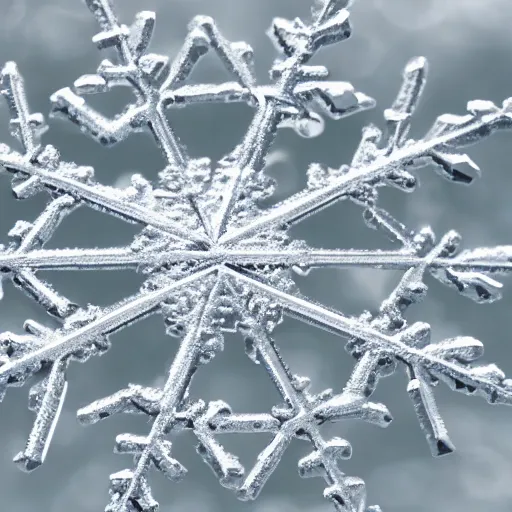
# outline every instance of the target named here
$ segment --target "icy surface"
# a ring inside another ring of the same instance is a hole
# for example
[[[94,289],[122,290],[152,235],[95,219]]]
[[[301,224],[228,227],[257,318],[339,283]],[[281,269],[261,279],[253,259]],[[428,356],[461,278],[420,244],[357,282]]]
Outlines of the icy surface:
[[[495,278],[512,271],[512,245],[461,250],[461,238],[454,230],[436,237],[429,227],[415,233],[379,206],[378,189],[387,185],[412,193],[419,168],[459,184],[469,184],[481,173],[478,167],[461,149],[498,131],[512,128],[512,98],[498,105],[488,101],[469,101],[466,115],[442,114],[423,138],[414,141],[409,135],[410,122],[426,83],[427,64],[424,58],[413,58],[405,67],[401,88],[393,105],[385,111],[386,134],[374,125],[364,129],[358,150],[350,163],[335,169],[313,162],[307,171],[307,188],[272,207],[264,206],[276,184],[265,173],[265,163],[278,129],[288,126],[305,138],[321,134],[324,116],[340,119],[374,106],[374,101],[348,83],[329,81],[327,68],[309,62],[319,49],[347,39],[351,32],[347,0],[316,1],[310,20],[276,18],[268,32],[279,54],[266,85],[255,83],[252,49],[246,43],[226,41],[211,18],[199,15],[191,22],[185,42],[173,60],[148,50],[155,23],[154,12],[139,12],[130,26],[120,23],[109,0],[85,0],[101,29],[92,39],[99,49],[111,49],[94,74],[87,74],[52,95],[53,114],[70,120],[102,145],[111,146],[140,130],[150,133],[167,162],[155,184],[136,174],[126,189],[104,186],[94,179],[94,169],[63,161],[57,149],[40,141],[46,127],[43,115],[30,112],[20,72],[14,63],[6,63],[1,74],[2,93],[9,107],[12,134],[22,149],[0,145],[0,166],[12,175],[12,190],[20,201],[44,192],[50,196],[45,210],[32,222],[20,221],[9,231],[9,242],[0,247],[0,276],[28,294],[60,322],[57,330],[27,319],[24,334],[0,333],[0,394],[30,380],[29,407],[36,416],[26,447],[14,459],[27,472],[43,464],[67,391],[66,375],[70,361],[83,362],[110,349],[109,334],[153,313],[162,314],[167,334],[181,339],[179,348],[161,389],[132,384],[77,411],[80,423],[91,424],[117,413],[140,413],[152,420],[148,435],[120,434],[116,440],[115,453],[134,455],[134,466],[111,475],[109,512],[151,512],[159,509],[150,489],[150,469],[157,469],[174,482],[184,478],[187,468],[173,456],[169,433],[190,428],[198,440],[197,452],[211,468],[222,486],[232,489],[240,500],[256,499],[294,437],[309,441],[312,451],[297,463],[300,477],[322,477],[327,484],[323,495],[341,512],[378,512],[379,506],[367,506],[363,480],[342,473],[343,460],[352,456],[348,440],[323,436],[323,423],[356,418],[386,428],[393,419],[385,404],[370,401],[379,380],[403,367],[409,379],[407,391],[433,456],[445,455],[454,449],[436,405],[433,388],[440,380],[454,390],[481,396],[491,403],[512,404],[512,383],[496,365],[474,363],[483,353],[482,342],[466,335],[432,343],[428,323],[408,323],[405,316],[408,307],[420,301],[428,291],[423,279],[426,273],[472,300],[485,304],[500,298],[501,283]],[[265,369],[284,400],[269,412],[236,413],[223,401],[193,401],[188,395],[193,374],[223,349],[223,332],[238,331],[245,338],[248,356]],[[356,364],[344,388],[311,394],[309,378],[293,374],[280,355],[271,333],[285,314],[341,336]],[[403,270],[403,277],[376,313],[351,318],[300,295],[292,277],[318,267],[364,267]],[[254,118],[240,144],[219,162],[190,158],[166,117],[165,110],[206,102],[245,102],[255,109]],[[359,204],[369,227],[383,232],[395,242],[396,250],[324,250],[290,238],[287,230],[293,225],[342,199]],[[38,276],[38,270],[109,270],[130,267],[146,277],[139,293],[107,308],[74,305]],[[63,218],[84,205],[142,226],[131,246],[102,249],[44,249]],[[222,433],[246,433],[269,432],[274,438],[248,469],[222,445]],[[87,96],[128,85],[137,99],[120,115],[110,120],[87,104]],[[189,84],[187,80],[195,64],[209,51],[216,53],[232,78],[223,84]]]

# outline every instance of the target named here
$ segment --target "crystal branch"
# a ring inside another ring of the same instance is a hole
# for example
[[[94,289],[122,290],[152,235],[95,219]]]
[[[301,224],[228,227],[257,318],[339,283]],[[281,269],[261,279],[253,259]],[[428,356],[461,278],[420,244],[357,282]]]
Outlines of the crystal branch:
[[[65,373],[68,365],[69,358],[65,356],[55,360],[48,376],[32,388],[30,394],[29,408],[37,413],[36,419],[24,451],[17,454],[14,458],[14,462],[22,469],[28,472],[35,470],[44,462],[65,400],[68,386]]]
[[[40,191],[43,186],[53,192],[63,193],[103,211],[107,210],[111,213],[131,221],[138,222],[155,227],[188,241],[205,242],[204,235],[184,229],[157,213],[152,202],[147,205],[134,203],[129,197],[124,197],[122,191],[97,184],[92,180],[93,170],[89,167],[81,167],[61,161],[58,151],[51,146],[42,147],[39,140],[40,136],[45,130],[44,118],[39,114],[29,114],[28,106],[22,78],[14,63],[7,63],[2,70],[1,79],[3,87],[2,92],[6,98],[11,115],[11,126],[14,134],[21,142],[25,152],[21,154],[11,150],[3,144],[0,148],[0,166],[15,175],[13,190],[18,198],[26,198]],[[146,198],[151,199],[152,186],[146,187]],[[134,186],[144,187],[144,183],[134,179]]]
[[[235,306],[242,318],[243,328],[258,363],[262,363],[285,401],[286,407],[273,408],[273,415],[281,421],[281,425],[272,442],[260,453],[256,464],[236,492],[241,499],[255,499],[276,467],[282,455],[294,437],[307,438],[314,446],[313,452],[299,461],[299,472],[302,477],[322,476],[329,485],[324,494],[335,506],[337,510],[345,512],[366,510],[364,484],[360,479],[346,476],[338,469],[338,460],[351,457],[351,445],[343,439],[337,437],[325,442],[317,426],[327,419],[336,420],[351,418],[363,419],[385,428],[390,422],[392,417],[385,406],[368,402],[364,397],[351,397],[337,406],[334,415],[332,410],[323,418],[318,412],[323,403],[334,400],[332,390],[327,390],[313,397],[308,391],[310,383],[309,379],[292,374],[282,359],[274,342],[265,329],[263,320],[249,310]],[[234,289],[230,287],[234,298],[238,295]]]
[[[74,199],[69,196],[62,196],[50,203],[34,224],[18,221],[14,228],[9,233],[16,241],[10,245],[8,250],[0,253],[0,261],[5,257],[23,257],[31,254],[34,248],[42,247],[51,236],[64,216],[70,213],[76,205]],[[53,290],[51,286],[38,278],[34,273],[35,267],[30,270],[21,266],[16,267],[0,264],[4,273],[9,272],[12,282],[42,305],[52,315],[63,318],[75,311],[77,306]]]
[[[134,414],[143,414],[153,417],[159,414],[163,393],[163,389],[144,387],[139,385],[129,384],[128,388],[119,391],[105,398],[98,400],[79,410],[77,414],[78,420],[85,425],[94,424],[115,414],[123,413]],[[269,414],[240,414],[230,413],[228,414],[217,414],[210,418],[208,422],[212,431],[219,434],[226,433],[239,433],[250,432],[256,423],[260,432],[276,432],[281,422]],[[195,409],[203,409],[199,401],[183,411],[176,411],[176,418],[182,428],[194,429],[194,423],[190,420],[195,414]]]
[[[155,13],[143,11],[137,14],[134,24],[130,27],[120,24],[115,15],[109,0],[87,0],[87,4],[104,30],[93,39],[100,49],[111,47],[116,49],[120,59],[119,66],[104,60],[95,75],[85,75],[75,82],[73,92],[69,87],[58,91],[52,97],[55,112],[63,115],[87,130],[89,134],[102,143],[108,145],[114,144],[125,138],[132,132],[148,127],[163,150],[171,167],[184,174],[189,164],[189,159],[166,119],[163,109],[172,106],[182,106],[188,103],[187,86],[179,90],[201,57],[207,53],[210,47],[217,53],[227,70],[234,75],[238,82],[234,86],[250,88],[254,83],[252,68],[252,49],[245,43],[230,43],[221,35],[212,19],[205,16],[197,16],[191,24],[184,44],[171,66],[165,56],[146,53],[154,28]],[[117,85],[130,85],[137,97],[137,103],[128,106],[124,113],[111,120],[103,116],[87,105],[81,95],[103,92]],[[195,101],[211,101],[211,92],[205,96],[193,95]],[[219,87],[229,91],[233,86],[232,82]]]
[[[7,62],[2,70],[0,77],[1,84],[3,88],[1,92],[6,99],[10,114],[11,119],[10,126],[12,135],[20,141],[25,155],[28,161],[35,157],[40,148],[40,137],[47,129],[44,117],[39,113],[31,114],[26,99],[24,83],[16,65],[14,62]]]
[[[260,454],[257,462],[237,492],[238,496],[243,499],[255,499],[275,468],[292,439],[297,436],[308,438],[314,447],[313,452],[299,461],[299,471],[302,477],[323,476],[329,487],[325,489],[324,494],[335,506],[337,510],[351,512],[365,509],[365,498],[364,483],[358,478],[345,476],[338,468],[338,459],[350,458],[351,452],[350,443],[338,437],[327,441],[321,436],[318,425],[321,421],[317,412],[319,404],[331,397],[333,391],[329,390],[316,397],[311,396],[307,391],[309,379],[291,375],[281,359],[273,342],[260,326],[251,321],[250,332],[258,354],[258,359],[263,363],[288,405],[285,409],[274,409],[274,415],[281,419],[282,425],[273,440]],[[337,420],[353,417],[375,422],[381,426],[387,426],[391,418],[386,408],[378,404],[367,404],[362,401],[348,401],[337,409]],[[378,415],[371,414],[379,409]]]
[[[118,66],[106,60],[101,64],[97,75],[84,75],[75,82],[75,89],[80,93],[95,93],[107,90],[112,86],[127,81],[132,87],[137,97],[137,104],[129,106],[126,112],[113,121],[108,120],[86,105],[85,100],[68,88],[58,91],[51,97],[55,111],[62,113],[78,124],[103,144],[113,144],[125,138],[130,132],[147,126],[153,134],[158,144],[163,151],[170,165],[182,169],[186,167],[188,159],[163,113],[160,98],[159,85],[169,72],[167,58],[153,54],[146,54],[154,29],[155,17],[153,12],[143,11],[138,13],[131,28],[120,24],[113,10],[110,0],[86,0],[86,4],[100,24],[102,31],[93,37],[93,42],[101,49],[114,47],[121,61]]]
[[[214,268],[209,268],[197,272],[155,291],[137,295],[131,299],[106,311],[101,315],[82,326],[69,332],[64,331],[57,331],[42,341],[41,346],[11,359],[0,367],[0,382],[7,383],[9,378],[13,379],[16,375],[25,372],[32,372],[44,362],[72,354],[86,347],[96,337],[110,333],[156,310],[165,299],[176,291],[202,279],[212,272]]]
[[[32,471],[44,462],[66,396],[67,384],[65,372],[70,358],[65,355],[52,363],[47,376],[40,382],[32,387],[30,392],[29,409],[36,411],[36,418],[25,449],[13,459],[22,470]],[[25,92],[23,80],[15,64],[11,62],[5,65],[1,73],[2,93],[7,101],[11,117],[11,132],[21,143],[23,150],[23,158],[27,163],[36,162],[45,165],[52,153],[51,147],[41,148],[40,137],[47,128],[42,114],[30,114]],[[12,255],[25,255],[35,249],[42,248],[54,233],[64,216],[72,212],[77,205],[75,199],[67,194],[51,201],[34,223],[19,221],[9,234],[15,241],[10,244],[6,252]],[[51,287],[36,276],[33,268],[7,269],[13,283],[31,296],[47,309],[48,313],[63,319],[78,311],[78,306],[56,293]],[[51,332],[35,322],[27,321],[25,327],[29,337],[11,335],[7,333],[0,336],[4,353],[0,358],[0,364],[9,363],[9,351],[11,358],[18,349],[21,353],[40,344],[36,338],[47,336]],[[24,182],[16,184],[13,189],[16,196],[21,197],[32,187],[37,185],[37,178],[32,177]],[[11,374],[7,380],[1,379],[3,388],[5,382],[15,385],[23,383],[23,378],[19,379]],[[0,398],[2,398],[6,388],[0,390]],[[36,371],[41,365],[36,365]]]
[[[210,251],[192,250],[170,250],[162,254],[148,253],[120,247],[103,249],[68,249],[32,250],[26,253],[0,252],[0,267],[10,271],[26,267],[35,269],[74,270],[107,270],[130,267],[134,268],[142,264],[158,265],[180,263],[191,261],[240,265],[259,265],[264,264],[272,266],[299,267],[304,269],[322,267],[350,268],[355,266],[387,270],[404,270],[422,265],[425,258],[404,250],[383,251],[379,250],[328,250],[320,249],[298,250],[276,250],[272,251],[253,249],[214,249]],[[456,256],[433,259],[429,264],[429,268],[436,269],[448,268],[459,271],[471,271],[495,273],[507,273],[512,271],[512,249],[509,245],[465,251]]]
[[[44,117],[40,114],[30,114],[25,92],[24,82],[14,62],[9,62],[4,67],[0,76],[0,81],[3,88],[1,92],[8,104],[11,120],[11,130],[14,137],[18,139],[22,146],[24,154],[22,158],[29,162],[33,159],[37,159],[41,151],[40,137],[46,129]],[[52,201],[34,224],[19,221],[9,234],[17,240],[7,251],[21,255],[43,246],[49,239],[57,228],[63,217],[71,212],[75,206],[73,198],[66,195]],[[46,308],[49,313],[59,317],[64,317],[76,310],[76,306],[58,294],[47,284],[38,278],[32,270],[21,268],[10,276],[13,283],[31,296]],[[0,299],[2,294],[0,281]]]
[[[374,106],[373,100],[360,93],[356,93],[350,84],[339,82],[323,82],[318,79],[328,76],[328,70],[323,67],[306,65],[321,47],[342,41],[349,37],[351,32],[348,11],[339,6],[322,11],[311,25],[306,25],[298,18],[292,22],[281,18],[275,19],[269,33],[278,50],[286,56],[284,60],[274,65],[270,75],[277,80],[276,85],[271,90],[255,90],[251,93],[257,105],[257,112],[243,141],[230,158],[233,162],[228,190],[223,202],[215,214],[213,223],[213,238],[217,239],[224,233],[230,214],[247,178],[243,171],[246,167],[259,172],[264,167],[264,162],[279,126],[292,126],[303,136],[318,135],[323,130],[316,125],[323,126],[321,118],[308,108],[308,103],[317,102],[333,117],[337,119]]]
[[[468,393],[476,392],[492,403],[508,404],[512,402],[512,388],[508,379],[492,365],[468,368],[441,358],[451,350],[452,340],[446,340],[446,350],[442,348],[443,344],[439,344],[439,351],[434,344],[423,348],[415,348],[414,343],[419,343],[425,339],[425,331],[429,331],[429,325],[419,321],[397,335],[389,336],[375,329],[300,297],[294,296],[265,284],[240,273],[229,269],[222,269],[222,271],[257,291],[279,302],[287,313],[303,321],[348,337],[364,340],[369,347],[374,346],[413,366],[420,366],[436,377],[446,382],[453,389]],[[481,344],[471,338],[456,338],[462,346],[474,343]]]
[[[192,231],[178,225],[174,221],[159,213],[157,209],[137,204],[123,197],[122,191],[95,183],[88,175],[86,180],[80,181],[72,176],[66,176],[75,169],[68,169],[65,162],[53,172],[24,161],[20,156],[15,153],[6,154],[0,154],[0,164],[8,171],[37,178],[37,185],[41,184],[51,190],[61,191],[68,194],[101,211],[107,211],[114,215],[133,222],[137,222],[154,227],[186,241],[205,242],[206,238],[203,234]]]
[[[29,267],[33,269],[76,270],[107,270],[134,267],[147,260],[144,256],[134,253],[130,248],[84,249],[78,248],[76,249],[66,249],[34,250],[27,253],[19,254],[5,251],[0,254],[0,267],[9,271],[15,271],[24,267]],[[160,259],[155,258],[151,263],[163,260],[162,256]],[[192,256],[193,251],[182,251]],[[180,262],[186,259],[180,257]]]
[[[417,236],[410,239],[404,238],[405,246],[412,246],[416,240],[417,252],[422,253],[428,251],[421,266],[407,270],[391,294],[382,304],[378,315],[372,319],[369,325],[388,335],[397,335],[405,330],[407,325],[404,315],[409,306],[422,300],[427,289],[423,281],[423,277],[431,262],[451,248],[457,235],[453,232],[448,233],[437,245],[429,249],[433,242],[432,234],[427,232],[421,239]],[[416,367],[406,366],[411,380],[408,387],[408,392],[413,402],[421,427],[425,434],[433,456],[448,454],[454,450],[437,408],[427,375],[420,367]],[[363,384],[365,394],[372,394],[380,376],[390,375],[396,368],[396,362],[384,351],[371,348],[365,351],[364,343],[360,345],[360,340],[352,339],[347,345],[347,349],[360,359],[356,366],[364,365],[366,375],[371,375],[370,379],[359,379]],[[423,341],[429,337],[430,329],[425,325]],[[417,345],[421,342],[417,338],[413,343]],[[418,379],[414,376],[419,374],[424,378]],[[472,343],[467,342],[463,345],[467,347]]]
[[[176,411],[172,430],[191,429],[200,442],[196,449],[206,463],[210,466],[224,487],[235,489],[239,487],[244,471],[237,458],[229,453],[216,441],[214,434],[233,433],[250,433],[255,430],[259,432],[278,432],[280,421],[269,414],[234,414],[226,403],[222,401],[216,401],[206,404],[200,400]],[[118,413],[144,414],[154,418],[160,414],[163,395],[163,389],[147,388],[130,384],[128,388],[105,398],[92,403],[78,411],[78,419],[84,424],[92,424]]]
[[[200,353],[202,348],[201,337],[202,331],[208,327],[210,322],[210,312],[214,305],[221,281],[217,279],[209,294],[198,303],[194,310],[194,321],[190,325],[171,366],[168,378],[163,390],[159,411],[153,423],[150,433],[145,437],[140,439],[130,435],[119,436],[117,442],[119,451],[136,454],[136,469],[132,472],[125,472],[123,477],[114,476],[112,488],[112,496],[111,511],[124,512],[130,501],[135,507],[139,497],[146,499],[146,495],[138,496],[142,491],[141,482],[145,481],[148,468],[152,461],[157,467],[161,465],[158,459],[163,457],[157,453],[162,452],[168,454],[164,457],[169,460],[170,442],[163,446],[165,432],[175,420],[175,410],[180,406],[193,374],[197,366]],[[168,475],[173,479],[179,479],[185,470],[178,463],[174,462],[175,469]]]
[[[467,156],[448,153],[452,149],[475,143],[500,129],[510,129],[512,125],[512,99],[504,102],[501,108],[487,101],[473,101],[468,103],[469,114],[465,116],[445,115],[439,117],[427,135],[419,141],[409,140],[391,151],[380,154],[371,161],[359,167],[342,168],[343,172],[329,184],[312,191],[307,190],[299,193],[277,205],[264,214],[242,226],[234,229],[220,237],[219,242],[223,244],[232,244],[257,233],[271,228],[295,223],[341,199],[349,197],[351,193],[366,184],[373,185],[386,179],[392,178],[397,168],[410,169],[433,162],[440,166],[442,174],[452,181],[467,183],[471,181],[469,174],[456,169],[460,167],[474,169],[474,165]],[[406,132],[403,119],[400,130]]]

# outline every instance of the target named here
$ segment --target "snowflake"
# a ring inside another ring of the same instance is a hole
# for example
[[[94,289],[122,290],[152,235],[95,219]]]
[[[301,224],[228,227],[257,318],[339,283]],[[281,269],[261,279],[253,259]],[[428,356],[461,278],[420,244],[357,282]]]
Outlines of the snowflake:
[[[496,365],[471,365],[483,352],[482,342],[470,337],[458,337],[431,344],[429,325],[420,321],[409,325],[404,316],[409,306],[420,301],[428,290],[422,279],[426,273],[479,303],[498,300],[502,284],[493,277],[512,271],[512,245],[460,251],[460,236],[452,230],[437,240],[430,227],[412,232],[378,205],[378,188],[389,185],[410,193],[416,186],[415,169],[428,167],[452,182],[468,184],[480,173],[476,164],[458,149],[512,126],[512,98],[498,106],[489,101],[470,101],[467,115],[441,115],[421,140],[408,137],[412,117],[424,88],[427,63],[416,57],[405,68],[402,87],[393,106],[385,111],[386,136],[375,126],[366,127],[352,162],[335,170],[316,163],[308,168],[306,189],[273,206],[264,206],[276,186],[265,173],[265,160],[279,127],[291,127],[304,138],[321,134],[323,123],[319,111],[337,120],[374,106],[373,100],[344,82],[329,81],[326,67],[308,64],[319,49],[350,37],[349,0],[317,0],[310,22],[275,18],[269,34],[281,55],[271,68],[271,85],[257,85],[253,70],[253,52],[247,44],[226,41],[210,17],[198,16],[192,21],[184,44],[174,60],[147,51],[156,20],[153,12],[139,12],[130,26],[119,23],[109,0],[85,0],[102,30],[92,39],[100,49],[112,49],[117,60],[103,60],[95,73],[78,78],[72,86],[52,94],[53,113],[67,118],[102,145],[110,146],[141,130],[151,133],[167,162],[155,185],[135,174],[126,190],[95,182],[93,169],[63,161],[56,147],[39,142],[46,128],[43,116],[29,112],[22,79],[14,63],[6,63],[1,75],[3,93],[9,107],[12,133],[21,145],[19,151],[0,144],[0,166],[13,176],[12,189],[19,200],[47,191],[50,203],[33,223],[18,221],[11,231],[9,244],[0,247],[0,275],[28,294],[60,322],[56,330],[27,319],[24,334],[1,334],[0,392],[39,377],[30,389],[29,408],[37,415],[25,449],[14,460],[28,472],[43,464],[66,393],[66,374],[71,360],[83,362],[110,349],[109,335],[154,312],[163,315],[168,334],[182,340],[163,387],[130,386],[77,411],[80,422],[88,425],[118,413],[146,414],[152,421],[148,435],[119,434],[115,452],[134,455],[134,467],[111,475],[109,512],[152,512],[158,509],[147,478],[154,467],[173,481],[181,480],[187,469],[173,456],[168,434],[189,428],[199,440],[197,451],[225,487],[232,489],[240,500],[255,500],[293,438],[305,439],[312,451],[298,462],[300,477],[321,477],[328,483],[323,495],[341,512],[378,512],[379,506],[367,506],[363,480],[343,474],[339,460],[351,457],[351,446],[344,438],[325,438],[320,430],[323,423],[357,418],[386,428],[393,418],[385,405],[369,401],[379,380],[402,366],[410,379],[407,390],[433,456],[442,455],[454,450],[436,406],[432,388],[441,380],[454,390],[482,396],[492,403],[512,404],[512,383]],[[223,332],[239,331],[246,341],[248,356],[266,370],[285,402],[266,413],[238,414],[222,401],[191,400],[189,389],[194,373],[223,349]],[[343,390],[311,394],[309,380],[288,370],[271,335],[285,314],[341,336],[356,364]],[[402,279],[376,312],[350,318],[300,295],[292,277],[318,267],[365,267],[404,270]],[[244,102],[255,108],[255,116],[240,146],[213,166],[207,158],[190,159],[165,116],[166,109],[207,102]],[[289,238],[288,228],[341,199],[361,205],[368,226],[383,231],[399,246],[394,250],[322,250]],[[110,307],[78,306],[55,291],[36,274],[42,269],[98,270],[131,267],[146,277],[140,292]],[[103,249],[44,249],[62,219],[83,205],[143,226],[129,247]],[[221,433],[271,433],[274,437],[248,472],[221,444]],[[112,120],[88,106],[86,95],[108,91],[117,86],[129,86],[137,99]],[[210,49],[216,53],[234,80],[220,84],[186,84],[193,67]]]

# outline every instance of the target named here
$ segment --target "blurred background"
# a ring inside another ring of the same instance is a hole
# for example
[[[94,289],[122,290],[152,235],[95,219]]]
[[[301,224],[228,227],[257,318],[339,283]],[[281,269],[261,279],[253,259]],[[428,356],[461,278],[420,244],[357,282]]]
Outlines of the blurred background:
[[[512,94],[512,3],[508,0],[358,0],[352,11],[353,36],[346,42],[319,53],[314,63],[328,65],[334,79],[347,80],[379,102],[376,109],[346,120],[327,123],[325,133],[319,139],[302,140],[292,131],[281,131],[268,164],[279,185],[276,201],[304,187],[307,164],[316,161],[335,166],[350,162],[363,126],[371,121],[382,126],[382,113],[392,102],[400,84],[401,72],[409,57],[425,55],[430,63],[430,80],[413,127],[413,136],[421,137],[439,113],[464,113],[468,99],[489,99],[499,103]],[[382,380],[374,397],[389,407],[395,419],[386,431],[364,423],[348,422],[327,427],[326,434],[346,437],[353,445],[353,458],[342,465],[347,474],[361,476],[367,483],[369,504],[380,504],[384,512],[506,512],[512,510],[512,409],[488,406],[482,398],[461,396],[440,385],[435,394],[457,452],[445,458],[432,458],[406,393],[407,378],[400,370],[393,377]],[[26,407],[28,387],[10,390],[0,409],[0,489],[2,508],[11,512],[99,512],[107,504],[108,474],[129,466],[132,460],[111,453],[117,432],[146,433],[151,425],[142,417],[117,416],[93,427],[81,428],[75,420],[75,409],[133,383],[162,384],[178,341],[165,336],[162,319],[156,315],[112,336],[113,348],[107,355],[69,368],[69,394],[45,466],[29,475],[19,472],[10,460],[24,445],[34,417]],[[24,75],[32,111],[49,111],[49,94],[72,83],[81,74],[94,72],[102,57],[90,40],[97,30],[95,21],[80,0],[0,0],[0,62],[15,60]],[[428,169],[421,173],[421,188],[410,196],[386,189],[380,202],[412,229],[431,225],[439,237],[452,227],[462,234],[465,248],[512,243],[512,208],[510,193],[511,133],[501,133],[469,150],[484,174],[470,187],[452,185]],[[295,464],[310,448],[305,442],[295,441],[255,503],[242,503],[220,485],[194,450],[195,438],[184,433],[174,445],[174,454],[190,471],[182,484],[167,483],[161,475],[153,474],[154,493],[163,511],[237,512],[327,512],[333,507],[322,499],[323,480],[300,480]],[[310,0],[117,0],[120,19],[129,24],[137,10],[157,10],[157,31],[152,50],[173,56],[184,39],[187,22],[196,14],[213,15],[228,40],[245,40],[255,48],[258,73],[263,83],[276,53],[265,33],[273,16],[308,16]],[[486,343],[486,359],[512,374],[512,354],[508,317],[512,303],[512,282],[507,281],[501,302],[479,306],[430,279],[428,299],[409,313],[411,319],[431,322],[435,340],[458,334],[471,335]],[[45,140],[59,147],[65,159],[94,166],[99,181],[124,186],[133,171],[154,179],[164,164],[149,135],[135,135],[111,149],[103,149],[66,121],[52,120]],[[226,400],[236,412],[263,412],[281,401],[264,370],[247,359],[240,337],[227,336],[225,351],[198,373],[191,391],[195,397]],[[341,391],[353,364],[337,337],[287,319],[274,333],[293,372],[311,377],[314,392],[330,387]],[[307,278],[296,278],[302,292],[351,316],[376,308],[392,289],[400,275],[380,270],[315,270]],[[221,157],[239,142],[251,118],[251,109],[243,105],[196,106],[168,113],[173,124],[192,156]],[[343,202],[295,227],[294,235],[319,248],[388,248],[388,240],[364,226],[359,208]],[[136,292],[143,278],[129,271],[44,273],[54,287],[79,304],[107,305]],[[104,247],[128,244],[139,228],[83,207],[65,220],[48,247]],[[23,321],[29,317],[54,327],[54,322],[18,290],[7,284],[0,310],[0,331],[20,331]],[[0,176],[0,241],[7,241],[7,233],[17,219],[32,220],[43,210],[45,194],[19,203],[12,198],[9,176]],[[223,441],[249,469],[270,437],[263,435],[223,437]],[[128,91],[119,89],[90,101],[108,115],[119,112],[130,98]],[[213,56],[206,57],[192,76],[197,81],[221,81],[226,77]],[[10,143],[5,103],[0,104],[0,140]]]

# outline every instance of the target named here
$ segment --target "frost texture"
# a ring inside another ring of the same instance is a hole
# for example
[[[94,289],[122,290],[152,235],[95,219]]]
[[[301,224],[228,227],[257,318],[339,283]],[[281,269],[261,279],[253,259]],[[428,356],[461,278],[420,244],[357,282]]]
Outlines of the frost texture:
[[[71,360],[83,362],[110,349],[108,335],[150,314],[161,313],[169,335],[181,338],[180,346],[162,389],[132,385],[77,411],[80,422],[89,425],[117,413],[142,413],[153,421],[146,437],[127,433],[117,436],[115,452],[134,455],[134,466],[111,475],[109,512],[155,512],[158,508],[149,484],[150,469],[157,469],[174,482],[184,477],[187,469],[173,456],[169,432],[191,428],[198,440],[197,451],[225,487],[232,489],[240,500],[255,500],[293,438],[308,440],[312,451],[298,462],[300,477],[322,477],[326,483],[324,495],[339,512],[378,512],[379,506],[367,506],[363,480],[342,473],[340,461],[351,456],[351,446],[344,438],[325,438],[320,430],[323,423],[357,418],[386,428],[393,418],[385,405],[369,400],[379,380],[403,366],[409,378],[407,390],[433,456],[447,454],[454,449],[436,406],[433,388],[440,380],[456,391],[483,396],[490,403],[512,404],[512,383],[497,366],[472,364],[484,353],[481,341],[463,336],[431,344],[428,323],[406,323],[407,308],[422,299],[428,289],[422,280],[426,272],[478,303],[498,300],[502,284],[494,277],[512,271],[512,246],[460,250],[460,236],[453,230],[437,239],[429,227],[414,233],[378,205],[378,188],[391,185],[409,193],[416,187],[416,170],[427,167],[453,183],[469,184],[480,173],[477,165],[460,149],[512,125],[512,98],[498,106],[488,101],[470,101],[466,115],[441,115],[422,139],[413,141],[407,133],[426,81],[426,59],[414,58],[405,67],[402,86],[394,104],[385,111],[386,136],[375,126],[366,127],[352,162],[334,170],[317,163],[309,166],[307,189],[269,208],[261,203],[275,191],[273,181],[265,175],[265,160],[278,129],[289,126],[305,138],[321,134],[323,121],[318,112],[339,119],[373,106],[373,100],[346,83],[329,81],[327,68],[308,63],[320,48],[345,40],[350,34],[348,0],[321,0],[314,5],[311,21],[275,19],[269,33],[280,55],[270,71],[271,85],[257,85],[253,72],[253,52],[247,44],[227,41],[209,17],[199,16],[192,21],[184,45],[174,60],[147,52],[156,19],[153,12],[139,12],[130,26],[119,23],[109,0],[85,0],[101,29],[93,39],[99,49],[111,49],[117,60],[103,60],[94,74],[80,76],[72,86],[52,94],[53,113],[70,120],[103,145],[112,145],[139,130],[150,132],[167,162],[154,185],[135,174],[128,189],[120,190],[96,182],[93,169],[62,161],[57,149],[39,141],[46,128],[43,116],[29,111],[22,79],[14,63],[7,63],[1,72],[2,93],[9,106],[13,136],[21,143],[21,151],[0,144],[0,166],[12,176],[12,189],[19,200],[44,192],[49,194],[48,206],[33,223],[19,221],[9,233],[10,243],[0,247],[0,276],[13,282],[61,322],[56,330],[27,319],[24,335],[1,333],[0,393],[38,377],[31,386],[29,406],[36,416],[26,447],[14,461],[29,472],[43,463],[67,390],[66,374]],[[223,349],[223,332],[239,331],[246,340],[248,357],[265,369],[284,400],[268,413],[238,414],[222,401],[191,401],[188,392],[194,372]],[[347,341],[346,348],[356,364],[344,390],[310,394],[308,378],[293,374],[282,359],[271,333],[284,314],[333,332]],[[292,277],[318,267],[355,267],[404,270],[402,279],[374,316],[367,312],[353,319],[301,296]],[[245,102],[255,108],[255,116],[239,146],[214,166],[207,158],[190,159],[165,116],[165,109],[207,102]],[[341,199],[361,205],[368,226],[381,231],[397,243],[394,251],[316,249],[288,237],[287,228]],[[74,305],[37,276],[38,269],[105,270],[130,267],[147,277],[139,293],[107,308]],[[141,230],[129,247],[48,250],[43,248],[63,218],[84,205],[141,225]],[[272,432],[273,438],[248,471],[222,445],[222,433]],[[130,86],[137,99],[120,115],[110,120],[87,105],[87,96],[120,86]],[[207,51],[214,51],[233,78],[224,84],[186,85],[193,67]]]

